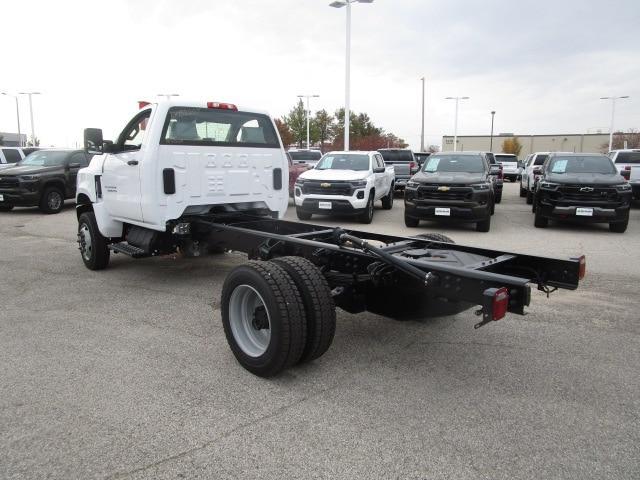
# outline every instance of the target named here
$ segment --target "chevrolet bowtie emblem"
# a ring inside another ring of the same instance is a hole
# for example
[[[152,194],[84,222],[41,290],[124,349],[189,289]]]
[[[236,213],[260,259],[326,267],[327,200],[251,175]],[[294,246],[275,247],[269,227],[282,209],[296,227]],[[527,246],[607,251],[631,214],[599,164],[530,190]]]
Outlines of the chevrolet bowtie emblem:
[[[583,192],[593,192],[594,190],[594,188],[590,187],[584,187],[580,188],[580,191]]]
[[[331,184],[329,183],[321,183],[320,186],[324,188],[332,187],[331,186]]]
[[[450,187],[446,186],[440,186],[439,188],[438,186],[438,191],[440,191],[445,192],[450,190]]]

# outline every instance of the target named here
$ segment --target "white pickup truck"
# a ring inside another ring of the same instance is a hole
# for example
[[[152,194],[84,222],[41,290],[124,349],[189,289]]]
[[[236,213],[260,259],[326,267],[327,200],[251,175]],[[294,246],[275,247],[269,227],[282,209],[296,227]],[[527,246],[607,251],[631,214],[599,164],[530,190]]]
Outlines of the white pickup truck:
[[[309,220],[313,214],[357,215],[362,223],[368,224],[372,221],[375,201],[381,200],[384,209],[391,209],[393,205],[395,174],[393,166],[385,166],[382,155],[375,151],[355,151],[345,152],[338,151],[325,154],[313,169],[303,172],[298,178],[295,185],[294,194],[297,215],[300,220]]]

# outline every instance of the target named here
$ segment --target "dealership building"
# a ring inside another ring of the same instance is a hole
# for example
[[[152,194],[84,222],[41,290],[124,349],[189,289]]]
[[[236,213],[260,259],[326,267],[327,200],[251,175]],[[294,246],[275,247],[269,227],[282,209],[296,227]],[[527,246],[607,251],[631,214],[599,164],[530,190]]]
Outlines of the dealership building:
[[[529,154],[534,152],[557,151],[582,153],[583,152],[603,152],[603,144],[606,151],[609,140],[609,135],[600,133],[588,134],[563,134],[541,135],[517,135],[509,133],[494,134],[492,142],[490,135],[457,136],[458,151],[492,151],[497,153],[502,152],[502,145],[505,140],[517,137],[522,147],[519,157],[523,159]],[[453,151],[454,136],[442,136],[442,151]],[[493,147],[489,148],[492,143]]]
[[[26,145],[27,139],[26,134],[20,134],[20,136],[16,133],[0,132],[0,137],[2,140],[2,146],[15,146]],[[21,144],[20,142],[21,139]]]

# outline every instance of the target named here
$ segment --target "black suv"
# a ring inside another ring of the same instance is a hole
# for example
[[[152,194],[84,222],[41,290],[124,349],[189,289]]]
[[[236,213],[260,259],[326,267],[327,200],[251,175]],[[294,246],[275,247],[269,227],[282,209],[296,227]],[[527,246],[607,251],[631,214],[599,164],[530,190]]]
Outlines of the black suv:
[[[14,166],[0,170],[0,211],[9,211],[15,206],[38,206],[44,213],[57,213],[61,211],[64,204],[64,200],[75,197],[77,173],[79,169],[88,166],[90,158],[84,151],[76,150],[59,150],[39,150],[28,155]]]
[[[425,162],[420,171],[407,182],[405,193],[405,223],[407,227],[417,227],[420,219],[441,220],[453,220],[476,223],[476,231],[489,232],[495,201],[495,185],[499,170],[498,166],[490,167],[487,157],[477,152],[442,152],[432,154]]]
[[[608,223],[611,231],[621,233],[627,230],[632,193],[630,184],[620,176],[610,158],[601,154],[563,154],[550,154],[541,168],[537,166],[532,173],[540,176],[535,187],[533,209],[535,214],[534,225],[539,228],[547,227],[549,219],[594,223]]]

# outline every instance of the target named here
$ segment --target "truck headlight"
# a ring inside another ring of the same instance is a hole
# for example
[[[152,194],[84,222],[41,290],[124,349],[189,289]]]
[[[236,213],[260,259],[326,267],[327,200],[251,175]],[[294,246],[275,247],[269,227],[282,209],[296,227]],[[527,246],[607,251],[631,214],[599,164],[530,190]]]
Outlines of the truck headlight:
[[[622,193],[631,191],[632,189],[631,185],[628,183],[623,183],[625,184],[620,184],[615,186],[615,187],[617,191]]]
[[[539,185],[541,189],[552,190],[557,190],[557,189],[559,186],[559,184],[557,183],[546,181],[541,181]]]
[[[353,187],[359,188],[357,187],[366,187],[367,185],[367,181],[365,180],[361,180],[352,182]]]
[[[301,186],[308,180],[304,179],[297,178],[295,182],[295,185]]]
[[[473,189],[474,190],[484,191],[489,190],[490,186],[490,184],[488,183],[481,183],[477,184],[472,184],[471,186]]]
[[[420,185],[419,182],[417,182],[409,180],[406,184],[406,188],[417,189],[419,186]]]
[[[38,176],[28,175],[23,175],[19,177],[19,178],[24,181],[35,181],[39,179],[39,177]]]

